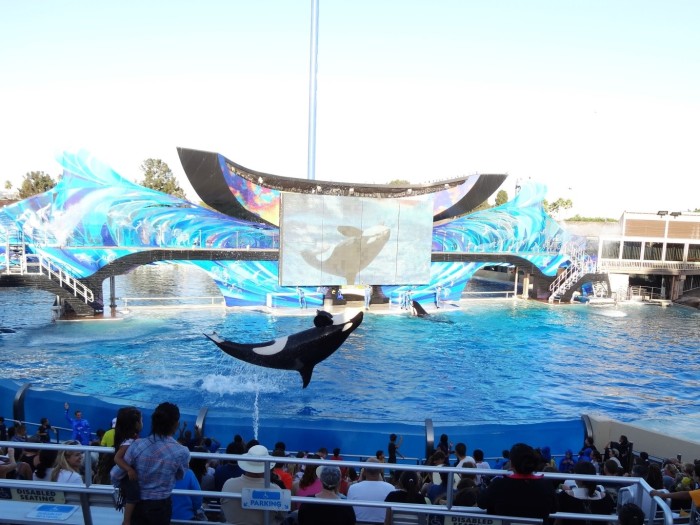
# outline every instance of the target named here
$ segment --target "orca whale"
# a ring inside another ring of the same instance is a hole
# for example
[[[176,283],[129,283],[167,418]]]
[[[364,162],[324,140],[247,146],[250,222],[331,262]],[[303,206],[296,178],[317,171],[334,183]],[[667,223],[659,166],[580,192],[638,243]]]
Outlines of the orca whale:
[[[345,279],[347,284],[355,284],[358,272],[364,270],[378,255],[389,240],[391,233],[390,229],[383,225],[376,225],[364,230],[349,226],[338,226],[337,230],[346,238],[333,247],[330,255],[324,261],[317,254],[309,250],[303,250],[301,254],[306,263],[316,269]],[[349,260],[357,264],[348,264]]]
[[[412,300],[412,314],[415,316],[422,317],[426,317],[430,315],[420,304],[417,300]]]
[[[315,365],[332,355],[361,323],[363,319],[363,311],[359,312],[347,321],[340,316],[336,318],[327,311],[317,310],[317,315],[314,321],[314,328],[265,342],[248,344],[225,340],[215,333],[211,334],[204,334],[211,340],[223,351],[233,357],[252,364],[265,367],[287,370],[297,370],[301,375],[304,389],[308,386]]]

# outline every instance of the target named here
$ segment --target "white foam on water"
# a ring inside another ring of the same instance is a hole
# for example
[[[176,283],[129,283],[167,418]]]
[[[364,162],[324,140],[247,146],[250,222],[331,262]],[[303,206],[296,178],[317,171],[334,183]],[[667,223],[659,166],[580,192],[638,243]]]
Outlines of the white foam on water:
[[[613,309],[597,309],[593,311],[597,314],[608,317],[615,318],[620,318],[627,317],[626,313],[619,310]]]
[[[269,381],[269,378],[264,378],[253,375],[241,374],[243,375],[228,376],[216,374],[209,374],[202,378],[201,388],[209,393],[220,395],[228,395],[244,393],[280,393],[283,389],[274,381]]]
[[[146,384],[159,386],[160,387],[173,390],[178,390],[184,388],[190,389],[192,386],[192,382],[191,378],[185,377],[180,377],[173,375],[163,375],[150,379],[146,378],[143,380]]]

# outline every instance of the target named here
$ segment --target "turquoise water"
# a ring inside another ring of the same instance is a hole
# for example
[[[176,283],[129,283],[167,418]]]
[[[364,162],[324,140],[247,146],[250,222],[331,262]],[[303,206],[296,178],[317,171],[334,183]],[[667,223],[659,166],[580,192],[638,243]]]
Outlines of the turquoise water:
[[[312,327],[311,313],[299,316],[296,310],[279,315],[218,309],[131,309],[115,321],[51,322],[51,295],[28,289],[1,289],[0,294],[0,326],[15,331],[0,335],[0,363],[4,377],[53,389],[114,397],[139,403],[155,403],[167,399],[194,410],[204,405],[249,415],[253,410],[268,417],[322,417],[354,421],[420,423],[428,417],[441,424],[556,421],[577,418],[583,413],[601,414],[625,421],[669,419],[691,422],[686,431],[700,436],[697,382],[700,372],[700,311],[681,307],[549,305],[534,302],[493,300],[461,303],[461,308],[422,319],[405,315],[366,315],[362,325],[335,354],[317,366],[308,389],[302,389],[299,373],[260,368],[229,358],[201,334],[213,331],[238,342],[262,341]],[[196,270],[156,266],[117,279],[118,296],[149,295],[215,295]]]

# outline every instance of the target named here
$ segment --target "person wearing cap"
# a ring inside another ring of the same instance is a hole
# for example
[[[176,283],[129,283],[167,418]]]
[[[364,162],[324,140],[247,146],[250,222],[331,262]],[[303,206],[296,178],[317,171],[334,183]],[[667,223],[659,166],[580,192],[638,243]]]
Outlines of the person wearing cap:
[[[381,464],[376,457],[371,457],[366,460],[367,465],[363,470],[361,476],[362,480],[350,486],[348,490],[348,500],[377,501],[384,502],[388,494],[396,489],[394,486],[382,480],[382,469]],[[384,523],[386,514],[385,508],[379,507],[364,507],[355,505],[354,509],[356,517],[358,523]]]
[[[229,479],[223,484],[222,493],[241,493],[243,488],[266,489],[264,477],[265,467],[264,461],[257,461],[253,459],[272,459],[266,447],[262,445],[253,445],[244,456],[251,458],[251,460],[239,460],[238,465],[243,472],[241,476]],[[221,508],[227,523],[238,525],[263,525],[265,521],[263,510],[251,510],[242,508],[241,499],[223,496],[221,500]],[[275,523],[282,520],[283,516],[280,512],[270,512],[270,523]]]
[[[329,524],[340,525],[353,525],[357,522],[353,507],[348,505],[341,505],[306,503],[302,503],[298,512],[298,521],[299,525],[325,525]],[[319,478],[322,484],[322,490],[314,496],[315,498],[331,500],[338,500],[342,499],[338,493],[338,488],[341,481],[341,472],[339,468],[334,466],[319,466],[317,469]]]
[[[112,419],[111,428],[104,433],[101,440],[100,445],[107,447],[114,447],[114,443],[115,429],[117,421],[116,417]]]

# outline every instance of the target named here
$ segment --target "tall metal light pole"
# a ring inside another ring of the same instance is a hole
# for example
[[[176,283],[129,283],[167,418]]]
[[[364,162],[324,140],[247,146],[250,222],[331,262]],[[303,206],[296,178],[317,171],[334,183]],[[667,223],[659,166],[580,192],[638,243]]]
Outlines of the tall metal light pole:
[[[307,178],[310,180],[315,180],[316,127],[316,111],[317,69],[318,33],[318,22],[319,0],[311,0],[311,26],[310,57],[309,80],[309,112],[308,135]]]

